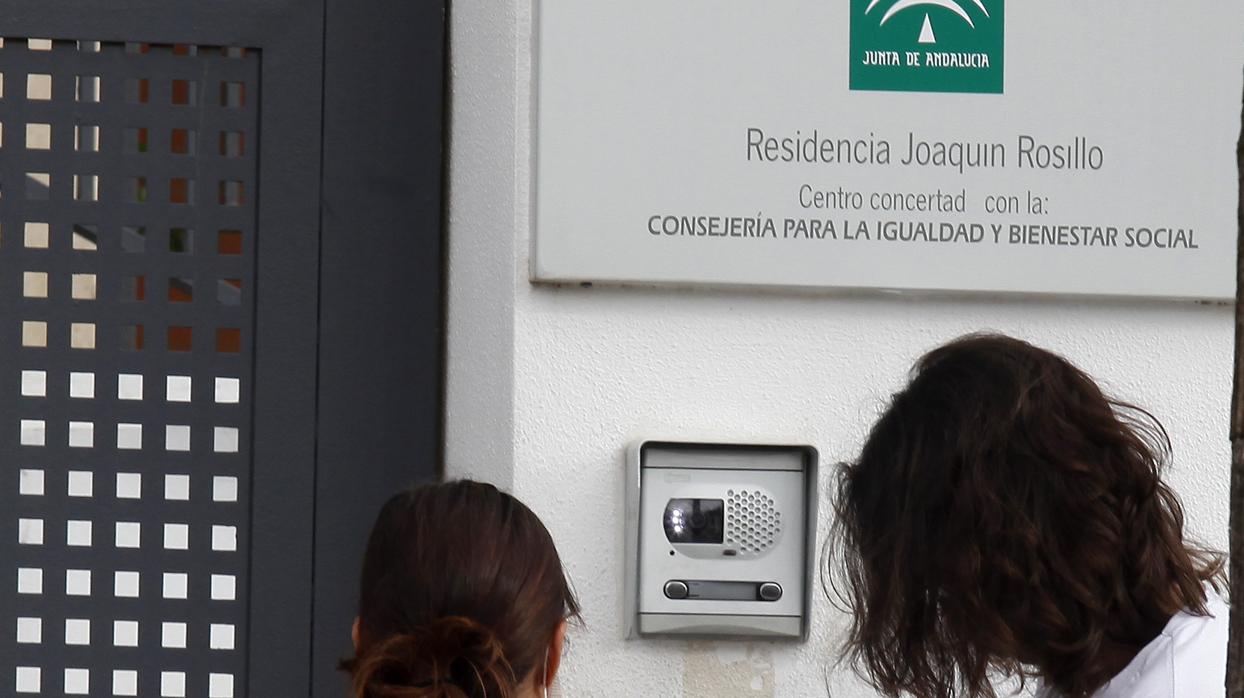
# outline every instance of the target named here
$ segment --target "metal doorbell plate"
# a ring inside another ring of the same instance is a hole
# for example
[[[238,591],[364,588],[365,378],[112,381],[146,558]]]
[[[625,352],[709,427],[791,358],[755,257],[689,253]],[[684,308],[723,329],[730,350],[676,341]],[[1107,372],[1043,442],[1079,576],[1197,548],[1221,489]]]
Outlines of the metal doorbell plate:
[[[629,636],[659,634],[807,638],[815,556],[817,453],[813,447],[642,441],[629,449],[627,467],[627,523],[626,625]]]

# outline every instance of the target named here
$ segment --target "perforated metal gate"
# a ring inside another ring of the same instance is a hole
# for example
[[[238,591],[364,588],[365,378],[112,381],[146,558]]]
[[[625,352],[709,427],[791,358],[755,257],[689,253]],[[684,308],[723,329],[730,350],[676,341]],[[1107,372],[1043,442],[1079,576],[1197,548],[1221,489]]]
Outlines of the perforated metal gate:
[[[16,467],[5,467],[0,555],[16,564],[16,586],[7,586],[0,607],[16,631],[0,637],[15,644],[14,689],[19,693],[232,697],[245,666],[250,410],[253,321],[258,52],[242,48],[9,38],[0,47],[0,130],[0,187],[0,293],[10,299],[0,333],[0,412],[18,427],[1,430],[0,451]]]
[[[357,559],[373,509],[389,491],[434,473],[439,421],[439,277],[440,89],[444,4],[367,8],[334,0],[6,1],[0,9],[0,384],[0,694],[189,697],[341,695],[333,664],[347,650]],[[375,103],[377,85],[392,85],[401,74],[411,91]],[[400,312],[388,304],[413,290],[423,293]],[[403,20],[409,31],[383,32]],[[426,43],[413,52],[412,34]]]

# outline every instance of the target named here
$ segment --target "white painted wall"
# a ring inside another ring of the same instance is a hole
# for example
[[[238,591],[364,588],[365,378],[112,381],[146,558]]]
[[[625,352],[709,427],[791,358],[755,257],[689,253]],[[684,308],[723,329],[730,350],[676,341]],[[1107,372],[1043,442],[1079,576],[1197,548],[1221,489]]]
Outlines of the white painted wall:
[[[1066,353],[1116,394],[1149,407],[1170,428],[1177,458],[1169,477],[1185,500],[1193,534],[1219,548],[1227,547],[1228,411],[1232,333],[1229,307],[1108,301],[851,296],[675,290],[535,287],[527,282],[530,235],[532,86],[531,6],[495,0],[459,0],[452,12],[448,374],[446,452],[448,474],[494,480],[528,502],[551,528],[585,608],[585,626],[572,632],[561,687],[565,696],[781,696],[850,698],[874,695],[848,672],[831,667],[845,619],[822,600],[816,611],[814,636],[808,644],[623,641],[621,627],[623,450],[641,437],[807,442],[819,448],[827,464],[851,457],[889,393],[901,384],[909,364],[926,349],[968,331],[994,328]]]

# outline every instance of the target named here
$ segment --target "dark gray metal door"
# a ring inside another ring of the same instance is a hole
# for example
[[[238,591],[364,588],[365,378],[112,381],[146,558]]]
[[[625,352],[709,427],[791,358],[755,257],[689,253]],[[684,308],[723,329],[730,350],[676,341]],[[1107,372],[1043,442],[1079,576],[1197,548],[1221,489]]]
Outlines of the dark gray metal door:
[[[342,695],[333,664],[347,649],[358,557],[374,508],[392,490],[433,474],[438,453],[441,327],[440,178],[444,6],[436,1],[397,10],[335,0],[91,1],[7,0],[0,11],[0,373],[0,691],[21,695],[248,696]]]

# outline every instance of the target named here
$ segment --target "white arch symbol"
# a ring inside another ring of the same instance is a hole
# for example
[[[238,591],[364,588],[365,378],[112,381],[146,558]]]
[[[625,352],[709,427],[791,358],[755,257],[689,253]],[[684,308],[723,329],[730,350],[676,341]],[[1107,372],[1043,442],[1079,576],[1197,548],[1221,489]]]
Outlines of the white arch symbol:
[[[940,7],[950,10],[958,15],[972,27],[975,27],[973,20],[956,0],[899,0],[883,15],[880,24],[884,24],[897,13],[910,8],[925,5],[931,5]],[[972,1],[988,18],[989,14],[981,0]],[[883,0],[872,0],[865,11],[866,14]]]

